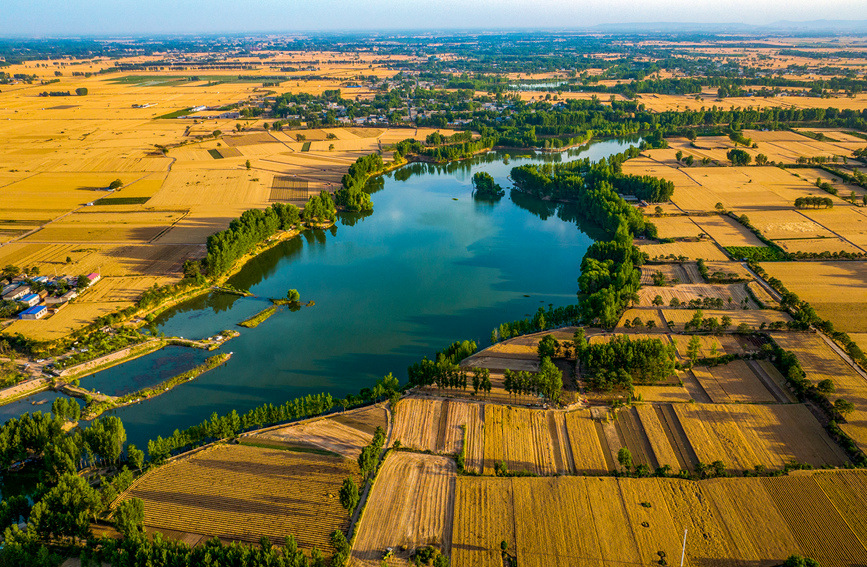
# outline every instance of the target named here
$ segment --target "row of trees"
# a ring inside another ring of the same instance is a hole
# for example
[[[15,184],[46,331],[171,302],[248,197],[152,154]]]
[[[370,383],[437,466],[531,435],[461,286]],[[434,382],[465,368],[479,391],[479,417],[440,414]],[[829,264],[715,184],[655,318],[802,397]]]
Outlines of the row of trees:
[[[562,373],[547,356],[542,359],[538,373],[520,371],[504,370],[504,389],[511,394],[524,395],[541,395],[554,403],[559,402],[563,385]]]
[[[219,275],[227,271],[234,263],[238,259],[245,255],[255,246],[280,230],[289,230],[298,224],[301,215],[297,207],[291,204],[275,203],[264,210],[256,209],[247,210],[238,218],[231,221],[229,228],[209,236],[207,240],[207,253],[204,264],[208,272],[213,276]]]
[[[825,197],[810,196],[806,197],[797,197],[793,205],[797,208],[808,208],[806,207],[818,208],[822,207],[827,208],[833,208],[833,199]]]

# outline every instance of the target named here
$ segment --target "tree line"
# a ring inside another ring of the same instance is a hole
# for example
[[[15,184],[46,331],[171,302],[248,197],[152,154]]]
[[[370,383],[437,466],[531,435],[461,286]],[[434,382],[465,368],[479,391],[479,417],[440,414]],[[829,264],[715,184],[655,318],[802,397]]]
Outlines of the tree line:
[[[228,228],[209,236],[207,240],[207,252],[204,262],[207,272],[213,276],[217,276],[226,272],[240,258],[246,254],[258,244],[274,234],[279,230],[290,230],[298,224],[301,216],[298,208],[291,204],[275,203],[264,210],[252,209],[245,211],[239,218],[232,220]]]

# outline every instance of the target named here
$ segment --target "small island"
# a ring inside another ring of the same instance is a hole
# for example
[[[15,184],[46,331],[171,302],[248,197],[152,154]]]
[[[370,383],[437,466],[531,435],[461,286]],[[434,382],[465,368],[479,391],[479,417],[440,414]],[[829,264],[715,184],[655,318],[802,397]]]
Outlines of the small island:
[[[474,198],[488,200],[497,200],[506,194],[501,186],[495,182],[492,176],[486,172],[478,172],[473,175],[472,181]]]

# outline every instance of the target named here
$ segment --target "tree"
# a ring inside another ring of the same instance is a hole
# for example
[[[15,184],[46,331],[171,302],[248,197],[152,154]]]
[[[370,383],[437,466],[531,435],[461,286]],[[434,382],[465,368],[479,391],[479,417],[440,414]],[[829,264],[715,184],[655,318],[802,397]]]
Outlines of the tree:
[[[36,534],[46,539],[85,537],[90,535],[90,524],[101,510],[102,504],[99,494],[85,479],[74,474],[67,474],[62,476],[57,484],[38,502],[33,507],[29,521]]]
[[[110,416],[103,418],[93,420],[89,428],[84,431],[84,439],[91,452],[111,462],[116,462],[119,458],[121,454],[123,446],[126,440],[126,432],[120,419],[115,416]]]
[[[474,196],[479,198],[496,199],[502,197],[505,193],[501,186],[496,183],[491,175],[485,172],[478,172],[473,175],[472,182]]]
[[[300,300],[300,293],[295,289],[290,289],[287,293],[287,300],[291,302],[299,302]]]
[[[141,469],[143,465],[144,461],[144,455],[143,451],[139,450],[134,444],[130,444],[127,448],[127,455],[129,464],[135,469]]]
[[[782,567],[820,567],[819,562],[811,558],[805,557],[798,555],[790,555],[782,565]]]
[[[556,354],[560,344],[552,335],[548,334],[542,338],[538,344],[537,351],[540,360],[546,358],[553,358]]]
[[[725,207],[724,206],[721,202],[717,202],[715,205],[715,209],[719,211],[723,211]]]
[[[245,166],[248,171],[249,170],[251,169],[251,163],[249,159],[247,161],[246,159]]]
[[[88,93],[88,89],[83,87],[78,87],[75,92],[79,96],[86,96]]]
[[[845,416],[853,412],[855,408],[853,403],[847,400],[841,398],[834,401],[834,406],[835,410],[839,412],[841,415]]]
[[[110,183],[108,187],[111,190],[115,190],[120,188],[124,185],[121,179],[116,179]]]
[[[339,497],[341,505],[351,514],[359,502],[360,496],[358,487],[355,482],[351,477],[347,477],[344,481],[342,486],[339,491]]]
[[[656,295],[651,303],[655,306],[662,306],[664,303],[663,299],[660,295]]]
[[[117,507],[114,514],[115,526],[125,537],[130,537],[134,535],[143,533],[144,509],[144,504],[142,500],[136,497],[132,497],[122,501]]]
[[[825,394],[833,393],[835,390],[835,385],[831,379],[824,379],[817,383],[816,387],[819,391]]]
[[[746,166],[753,160],[749,153],[744,150],[738,149],[732,149],[727,152],[727,158],[731,161],[733,166]]]
[[[621,447],[617,455],[617,459],[620,464],[624,469],[629,470],[633,467],[633,461],[632,456],[629,450],[625,447]]]
[[[697,335],[693,335],[690,340],[688,344],[687,354],[693,364],[697,363],[701,341]]]

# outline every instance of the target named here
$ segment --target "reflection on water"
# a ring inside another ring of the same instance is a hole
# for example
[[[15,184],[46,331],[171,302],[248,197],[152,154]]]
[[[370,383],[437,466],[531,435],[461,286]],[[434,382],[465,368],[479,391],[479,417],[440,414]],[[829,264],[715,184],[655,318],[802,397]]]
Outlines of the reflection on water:
[[[491,152],[469,160],[442,165],[414,163],[371,181],[375,211],[373,215],[342,214],[333,229],[309,231],[254,258],[228,283],[253,292],[255,298],[215,293],[191,300],[159,318],[158,327],[169,336],[205,337],[232,327],[270,305],[268,298],[284,297],[290,287],[299,290],[302,301],[316,304],[293,312],[284,308],[254,329],[240,329],[241,335],[222,348],[234,352],[230,362],[147,402],[115,410],[126,424],[129,440],[143,447],[147,440],[202,421],[213,412],[244,411],[263,403],[275,403],[311,393],[329,392],[338,397],[358,391],[391,371],[403,379],[408,365],[458,339],[473,339],[484,348],[495,325],[534,313],[540,307],[574,304],[581,259],[592,240],[590,228],[576,224],[575,210],[569,205],[536,201],[514,192],[494,203],[482,203],[472,198],[471,176],[485,170],[504,188],[512,187],[508,177],[512,167],[530,163],[553,163],[589,157],[594,160],[628,148],[626,142],[608,141],[557,154],[508,151],[509,163],[504,164],[505,152]],[[130,375],[146,371],[130,366]]]

